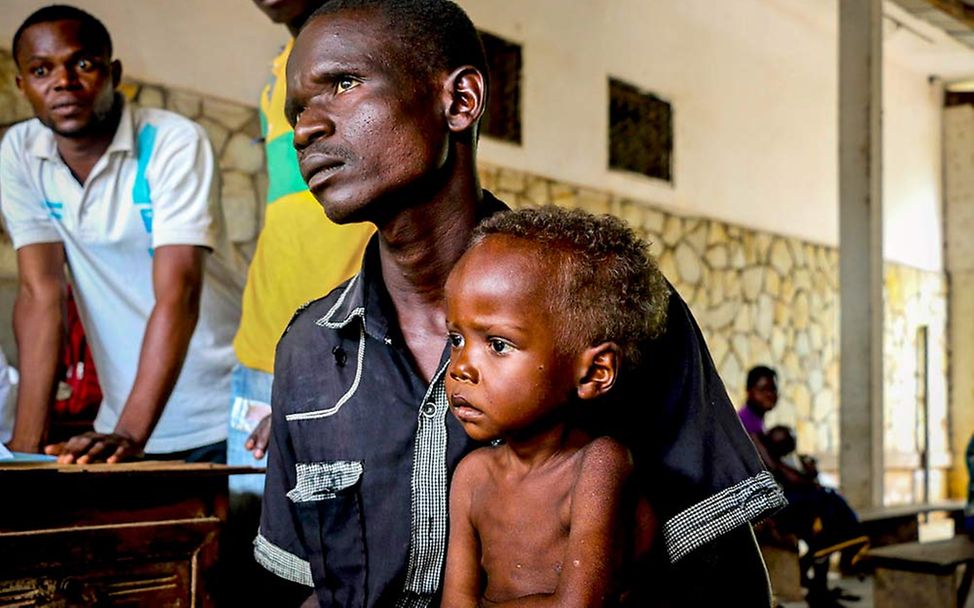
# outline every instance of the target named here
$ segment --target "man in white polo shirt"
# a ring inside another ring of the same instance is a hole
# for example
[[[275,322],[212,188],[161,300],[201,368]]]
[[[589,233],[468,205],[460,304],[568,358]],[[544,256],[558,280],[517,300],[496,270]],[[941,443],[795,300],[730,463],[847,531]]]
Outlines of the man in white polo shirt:
[[[50,6],[33,13],[18,29],[13,44],[18,86],[33,107],[36,118],[11,128],[0,146],[0,207],[17,252],[20,284],[13,317],[22,374],[13,436],[8,446],[15,450],[56,454],[61,462],[121,461],[146,453],[151,457],[224,462],[233,334],[238,322],[243,263],[229,247],[222,227],[212,149],[201,127],[165,110],[132,108],[115,90],[121,74],[121,63],[113,61],[110,36],[98,19],[74,7]],[[74,285],[79,311],[88,335],[104,395],[94,431],[45,447],[45,436],[63,330],[61,308],[67,274]]]

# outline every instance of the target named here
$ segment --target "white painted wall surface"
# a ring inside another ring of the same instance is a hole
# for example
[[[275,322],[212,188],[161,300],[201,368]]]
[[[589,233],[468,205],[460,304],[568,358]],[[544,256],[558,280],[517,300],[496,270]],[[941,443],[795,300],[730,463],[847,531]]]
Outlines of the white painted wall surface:
[[[681,213],[705,216],[832,245],[837,241],[837,100],[835,0],[652,0],[460,0],[479,27],[524,44],[523,147],[485,139],[480,149],[483,160],[651,202]],[[925,269],[942,269],[940,162],[940,85],[927,82],[930,73],[953,77],[974,75],[974,52],[957,50],[937,32],[889,5],[886,12],[910,28],[887,28],[885,83],[885,250],[888,258]],[[273,26],[247,0],[74,0],[104,20],[115,37],[117,53],[133,76],[253,104],[265,78],[268,62],[288,35],[282,27]],[[673,103],[675,126],[674,183],[607,170],[607,77],[613,75],[653,92]],[[4,0],[0,18],[0,40],[8,40],[22,19],[45,0]],[[942,59],[945,44],[951,61]]]

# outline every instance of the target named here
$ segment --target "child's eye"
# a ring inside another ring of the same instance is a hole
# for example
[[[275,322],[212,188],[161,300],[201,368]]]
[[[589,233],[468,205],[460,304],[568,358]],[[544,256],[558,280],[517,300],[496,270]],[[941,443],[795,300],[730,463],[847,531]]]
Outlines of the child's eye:
[[[488,342],[491,350],[496,354],[506,354],[513,350],[513,345],[503,339],[497,338],[490,338]]]
[[[47,75],[48,71],[47,67],[43,66],[38,66],[30,69],[30,73],[36,77],[43,77]]]
[[[452,332],[448,334],[448,340],[452,348],[459,348],[463,346],[463,337],[459,334]]]

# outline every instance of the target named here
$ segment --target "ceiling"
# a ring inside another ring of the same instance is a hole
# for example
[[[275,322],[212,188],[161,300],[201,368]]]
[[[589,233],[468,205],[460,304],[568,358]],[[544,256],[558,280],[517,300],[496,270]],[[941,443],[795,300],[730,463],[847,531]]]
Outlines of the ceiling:
[[[974,9],[974,0],[889,0],[884,8],[885,36],[887,42],[905,31],[916,38],[909,53],[921,69],[925,68],[930,75],[942,78],[950,90],[964,90],[974,86]]]

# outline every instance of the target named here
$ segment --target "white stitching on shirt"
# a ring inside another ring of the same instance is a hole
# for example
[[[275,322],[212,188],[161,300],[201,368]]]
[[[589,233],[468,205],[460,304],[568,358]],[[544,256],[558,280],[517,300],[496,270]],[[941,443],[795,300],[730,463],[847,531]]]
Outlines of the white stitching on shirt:
[[[328,417],[337,413],[340,409],[356,392],[361,379],[365,354],[366,338],[364,319],[360,329],[359,346],[357,360],[357,367],[354,380],[348,391],[330,408],[308,412],[289,414],[284,417],[288,421],[318,419]]]
[[[345,319],[339,322],[334,322],[330,319],[334,314],[342,305],[346,297],[351,291],[361,275],[357,274],[350,279],[348,284],[334,304],[325,315],[318,319],[315,324],[321,327],[325,327],[334,329],[341,328],[347,325],[354,316],[360,316],[364,320],[364,307],[357,308],[351,311]]]

